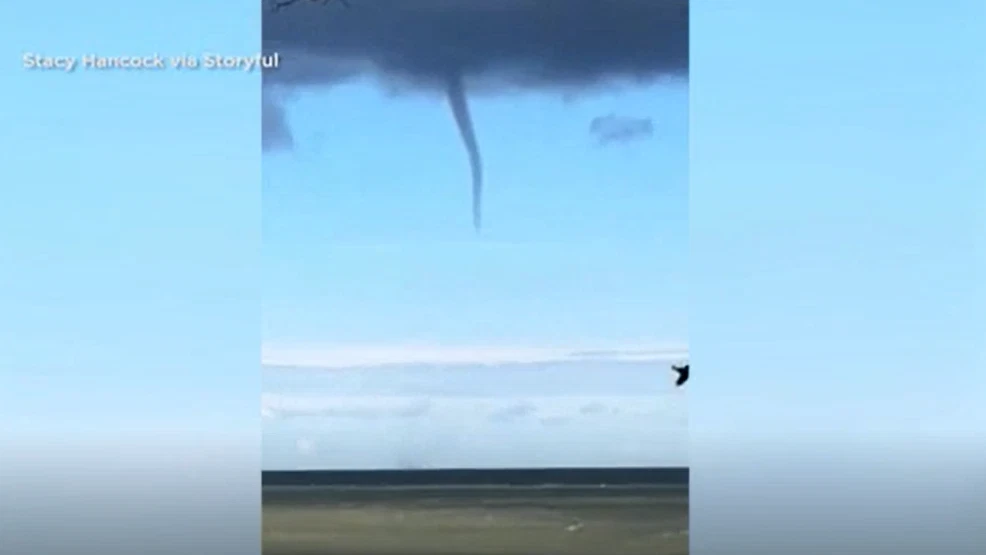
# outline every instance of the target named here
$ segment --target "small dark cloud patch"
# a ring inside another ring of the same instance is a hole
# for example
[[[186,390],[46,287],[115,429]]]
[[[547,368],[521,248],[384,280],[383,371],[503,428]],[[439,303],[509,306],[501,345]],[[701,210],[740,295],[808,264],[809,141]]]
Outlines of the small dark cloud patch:
[[[262,149],[266,151],[291,150],[294,145],[294,140],[288,125],[284,107],[273,91],[262,91]]]
[[[654,126],[651,118],[639,118],[610,114],[605,116],[595,117],[590,124],[589,131],[600,145],[608,145],[616,143],[624,143],[636,140],[640,140],[652,137],[654,132]]]

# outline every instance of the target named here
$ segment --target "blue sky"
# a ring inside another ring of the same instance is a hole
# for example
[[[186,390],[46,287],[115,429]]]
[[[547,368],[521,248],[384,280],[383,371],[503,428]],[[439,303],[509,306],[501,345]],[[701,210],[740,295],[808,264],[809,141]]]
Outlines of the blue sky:
[[[561,95],[508,95],[474,100],[473,115],[486,165],[485,228],[478,239],[471,228],[469,175],[466,155],[446,104],[440,96],[414,95],[392,98],[375,86],[360,83],[307,93],[289,104],[289,117],[298,145],[292,152],[267,154],[264,161],[264,331],[266,344],[361,342],[383,343],[430,342],[461,344],[517,343],[533,346],[545,344],[684,342],[686,333],[687,190],[687,87],[680,84],[627,90],[566,102]],[[592,118],[612,112],[655,118],[656,137],[600,148],[587,129]]]
[[[977,1],[956,1],[939,10],[920,2],[781,2],[757,2],[757,9],[699,6],[692,37],[690,187],[691,290],[690,337],[692,359],[699,371],[692,383],[691,423],[694,440],[717,445],[743,439],[797,437],[814,445],[863,436],[891,443],[909,437],[966,441],[986,430],[984,353],[986,299],[983,275],[986,250],[986,190],[984,183],[986,140],[986,67],[972,53],[981,51],[986,8]],[[731,47],[721,43],[740,27],[750,32]]]
[[[309,374],[309,388],[322,392],[322,403],[343,403],[335,388],[340,372],[367,372],[362,387],[350,391],[368,404],[375,395],[429,404],[425,415],[360,418],[323,411],[286,421],[269,412],[265,421],[265,464],[277,466],[394,466],[408,449],[407,420],[413,420],[418,441],[433,446],[433,458],[409,464],[466,466],[663,465],[686,464],[684,404],[670,386],[669,361],[687,360],[687,82],[615,89],[577,98],[547,93],[480,96],[472,100],[472,114],[485,164],[484,229],[477,238],[471,223],[468,160],[444,98],[425,94],[392,95],[370,82],[361,82],[302,92],[286,104],[295,143],[293,151],[266,153],[263,172],[264,352],[268,363],[334,368]],[[589,130],[592,119],[610,114],[653,119],[654,136],[602,146]],[[314,392],[281,391],[293,369],[267,368],[264,389],[269,402],[311,405]],[[380,390],[375,373],[402,366],[408,377],[433,384],[421,391]],[[570,387],[608,375],[609,387],[565,397]],[[500,376],[494,407],[469,400],[492,392],[486,385],[492,376]],[[582,414],[581,407],[597,403],[587,396],[615,405],[613,414]],[[497,418],[500,411],[532,404],[531,414],[505,422]],[[579,351],[614,350],[602,363],[577,361]],[[441,393],[453,367],[465,389],[455,394]],[[363,449],[338,447],[346,436],[367,444]],[[616,360],[625,353],[646,359],[641,363]],[[544,364],[561,367],[546,373]]]
[[[779,445],[829,438],[819,462],[857,433],[869,438],[981,437],[983,376],[983,167],[986,76],[981,64],[983,3],[967,0],[930,11],[924,3],[887,1],[798,3],[762,0],[728,8],[695,3],[690,104],[688,335],[690,354],[703,369],[689,385],[689,425],[700,462],[727,465],[715,445],[737,443],[747,458],[757,437]],[[63,440],[89,435],[114,438],[127,431],[168,430],[183,438],[181,448],[198,454],[204,429],[213,442],[237,433],[237,453],[250,462],[260,421],[257,352],[261,273],[265,298],[275,265],[255,259],[260,237],[259,78],[239,75],[25,75],[18,65],[21,50],[193,50],[200,47],[251,53],[257,48],[258,12],[231,12],[227,2],[195,2],[200,17],[189,18],[179,3],[163,8],[122,0],[93,5],[59,1],[45,3],[43,19],[29,3],[8,7],[13,25],[3,34],[5,91],[4,202],[0,204],[0,304],[10,316],[0,340],[4,404],[11,432]],[[468,230],[466,162],[440,101],[430,101],[435,117],[428,130],[447,129],[449,212]],[[495,209],[496,163],[490,158],[489,237],[504,233]],[[496,128],[482,121],[483,100],[474,106],[488,158],[494,156]],[[265,325],[268,338],[304,336],[281,318]],[[318,141],[304,142],[296,157],[311,160]],[[609,153],[615,156],[660,143],[660,139]],[[287,175],[286,160],[266,159],[265,172],[280,164]],[[241,476],[255,481],[255,468],[247,463]],[[130,435],[146,450],[156,443]],[[364,324],[352,336],[373,334]]]
[[[230,383],[256,376],[256,351],[233,362],[223,358],[224,350],[259,344],[257,274],[259,242],[259,74],[189,72],[26,72],[21,66],[22,52],[64,56],[178,54],[210,51],[240,55],[257,53],[256,17],[231,17],[227,2],[196,2],[197,18],[176,6],[165,15],[121,0],[90,4],[57,1],[47,5],[50,17],[25,4],[12,5],[2,38],[4,94],[2,147],[4,200],[0,207],[0,304],[12,317],[0,338],[0,366],[16,370],[5,375],[6,404],[24,437],[61,432],[81,437],[133,429],[200,429],[210,423],[232,435],[243,423],[232,424],[239,397],[260,395],[257,383]],[[139,392],[156,391],[153,399],[140,398]],[[176,416],[174,407],[183,406],[188,411]],[[229,18],[229,26],[213,23]]]

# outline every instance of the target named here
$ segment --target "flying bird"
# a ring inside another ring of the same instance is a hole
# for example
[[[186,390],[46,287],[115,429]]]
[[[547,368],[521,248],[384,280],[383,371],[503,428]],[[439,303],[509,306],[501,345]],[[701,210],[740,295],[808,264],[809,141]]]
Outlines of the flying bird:
[[[674,384],[678,387],[682,387],[689,377],[689,364],[685,364],[684,366],[678,366],[672,365],[671,369],[678,374],[678,377]]]

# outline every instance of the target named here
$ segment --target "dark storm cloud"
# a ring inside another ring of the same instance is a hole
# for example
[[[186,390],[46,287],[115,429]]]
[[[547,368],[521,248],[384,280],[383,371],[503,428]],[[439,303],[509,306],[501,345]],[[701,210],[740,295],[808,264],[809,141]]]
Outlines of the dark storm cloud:
[[[596,139],[599,144],[604,145],[621,142],[626,142],[653,136],[653,121],[649,118],[635,118],[611,114],[594,118],[590,124],[589,131]]]
[[[580,89],[623,81],[643,81],[688,73],[688,0],[352,0],[349,10],[338,3],[300,2],[276,11],[266,9],[263,21],[263,50],[283,54],[280,68],[265,72],[264,80],[267,85],[330,85],[361,74],[370,74],[411,87],[427,88],[444,94],[450,79],[461,75],[466,81],[481,81],[484,87]]]
[[[349,9],[337,2],[297,2],[278,10],[266,9],[263,21],[263,51],[281,54],[280,68],[264,72],[265,86],[287,88],[332,85],[363,74],[375,77],[386,87],[432,91],[449,97],[473,166],[474,215],[477,226],[482,175],[478,146],[472,140],[465,97],[478,93],[525,89],[555,89],[567,93],[622,83],[639,83],[688,73],[688,0],[351,0]],[[264,133],[278,133],[287,127],[273,123],[276,113],[272,106],[270,119],[265,117]],[[285,144],[281,142],[264,140],[265,144]],[[451,93],[464,90],[458,98]]]
[[[316,3],[299,3],[281,10],[264,12],[263,45],[266,51],[281,51],[285,56],[281,67],[291,64],[290,53],[299,52],[326,57],[326,82],[339,78],[339,69],[367,64],[383,74],[443,89],[450,73],[472,76],[496,74],[518,86],[566,85],[583,86],[614,78],[651,78],[661,74],[684,74],[688,65],[688,0],[354,0],[352,9]],[[318,82],[318,76],[307,72],[304,76],[289,76],[303,82]],[[277,82],[283,71],[270,71],[265,77]]]

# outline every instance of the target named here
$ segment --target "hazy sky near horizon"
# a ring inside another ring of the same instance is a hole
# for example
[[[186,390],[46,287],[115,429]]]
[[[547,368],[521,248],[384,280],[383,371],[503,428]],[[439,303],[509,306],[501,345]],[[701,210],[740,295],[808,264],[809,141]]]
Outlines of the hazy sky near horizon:
[[[262,400],[264,469],[441,468],[480,468],[586,466],[687,466],[687,396],[650,362],[587,361],[527,364],[416,366],[399,366],[387,368],[313,369],[265,367]]]

